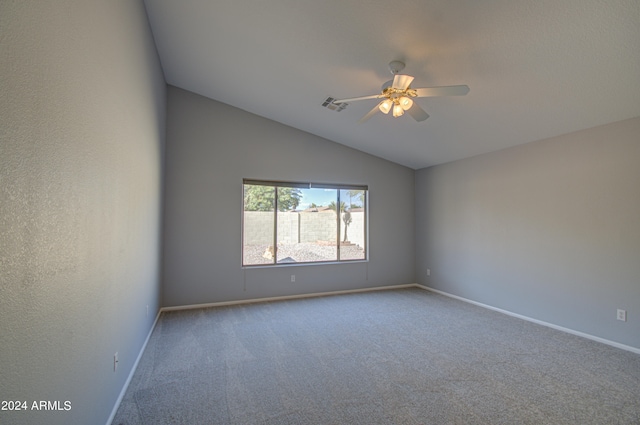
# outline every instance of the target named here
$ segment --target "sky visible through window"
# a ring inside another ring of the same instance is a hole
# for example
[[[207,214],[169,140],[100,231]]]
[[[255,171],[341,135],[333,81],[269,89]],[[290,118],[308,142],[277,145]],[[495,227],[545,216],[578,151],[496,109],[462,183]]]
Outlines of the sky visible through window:
[[[297,210],[303,210],[308,208],[313,204],[318,207],[323,206],[329,206],[332,202],[336,202],[337,191],[334,189],[301,189],[302,196],[298,205]],[[344,202],[348,209],[352,204],[354,207],[362,207],[360,200],[357,197],[350,200],[350,199],[343,191],[341,198],[341,202]]]
[[[313,203],[317,206],[328,206],[333,201],[335,204],[336,200],[336,189],[301,189],[302,197],[299,204],[297,209],[302,210],[309,208]]]

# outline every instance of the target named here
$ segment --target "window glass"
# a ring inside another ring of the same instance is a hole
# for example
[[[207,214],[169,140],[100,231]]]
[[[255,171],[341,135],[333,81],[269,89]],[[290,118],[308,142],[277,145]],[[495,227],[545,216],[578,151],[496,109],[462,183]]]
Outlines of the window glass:
[[[338,224],[335,209],[337,197],[337,189],[296,189],[279,187],[278,192],[279,199],[288,199],[290,190],[298,191],[299,197],[299,206],[304,208],[299,210],[294,208],[278,213],[277,234],[278,247],[277,252],[277,263],[284,263],[337,261],[337,228]]]
[[[340,190],[341,207],[340,234],[340,260],[360,260],[365,259],[365,212],[366,190]]]
[[[311,184],[258,181],[253,180],[244,182],[243,235],[243,266],[346,261],[366,259],[366,187],[360,186],[345,189],[346,185],[335,187],[326,184],[318,185]]]
[[[275,251],[273,246],[275,227],[275,188],[267,186],[244,184],[244,193],[243,230],[243,264],[250,265],[273,264]]]

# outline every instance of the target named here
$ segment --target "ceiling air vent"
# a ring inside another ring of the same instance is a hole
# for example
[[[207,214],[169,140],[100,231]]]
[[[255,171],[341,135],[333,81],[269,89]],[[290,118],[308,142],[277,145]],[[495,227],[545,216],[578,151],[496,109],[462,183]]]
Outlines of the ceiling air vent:
[[[328,97],[327,98],[322,104],[322,106],[334,111],[339,112],[345,109],[348,105],[348,103],[333,103],[335,99],[336,98]]]

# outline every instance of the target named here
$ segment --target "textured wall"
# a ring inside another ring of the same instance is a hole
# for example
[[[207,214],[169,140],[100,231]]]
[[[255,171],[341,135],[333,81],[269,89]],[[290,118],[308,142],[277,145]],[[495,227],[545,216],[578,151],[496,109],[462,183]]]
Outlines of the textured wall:
[[[167,150],[164,234],[163,304],[170,306],[361,288],[414,282],[414,170],[366,154],[177,88],[168,86]],[[369,211],[370,261],[335,265],[312,265],[242,270],[241,266],[242,220],[242,178],[289,181],[365,184],[369,187]],[[296,273],[296,283],[290,282],[290,275]]]
[[[636,118],[418,171],[416,177],[417,278],[419,283],[473,300],[557,325],[640,349],[640,160],[640,118]],[[628,322],[616,321],[616,312],[618,308],[628,310]],[[431,275],[427,277],[426,268],[431,268]]]
[[[71,401],[71,411],[0,412],[0,424],[98,424],[105,423],[152,323],[159,304],[159,238],[165,103],[165,86],[142,1],[106,1],[92,2],[67,0],[54,2],[0,1],[0,11],[0,251],[0,400],[38,401]],[[119,371],[113,372],[113,355],[120,352]]]

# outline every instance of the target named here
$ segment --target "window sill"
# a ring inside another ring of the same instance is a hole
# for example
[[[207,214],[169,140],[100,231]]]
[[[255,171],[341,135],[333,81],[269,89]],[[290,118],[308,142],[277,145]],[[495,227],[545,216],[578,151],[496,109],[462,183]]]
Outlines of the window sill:
[[[241,268],[244,269],[254,269],[290,267],[311,266],[337,265],[341,265],[359,263],[368,263],[370,259],[361,259],[357,260],[330,261],[322,262],[301,262],[285,263],[269,264],[247,265],[242,265]]]

